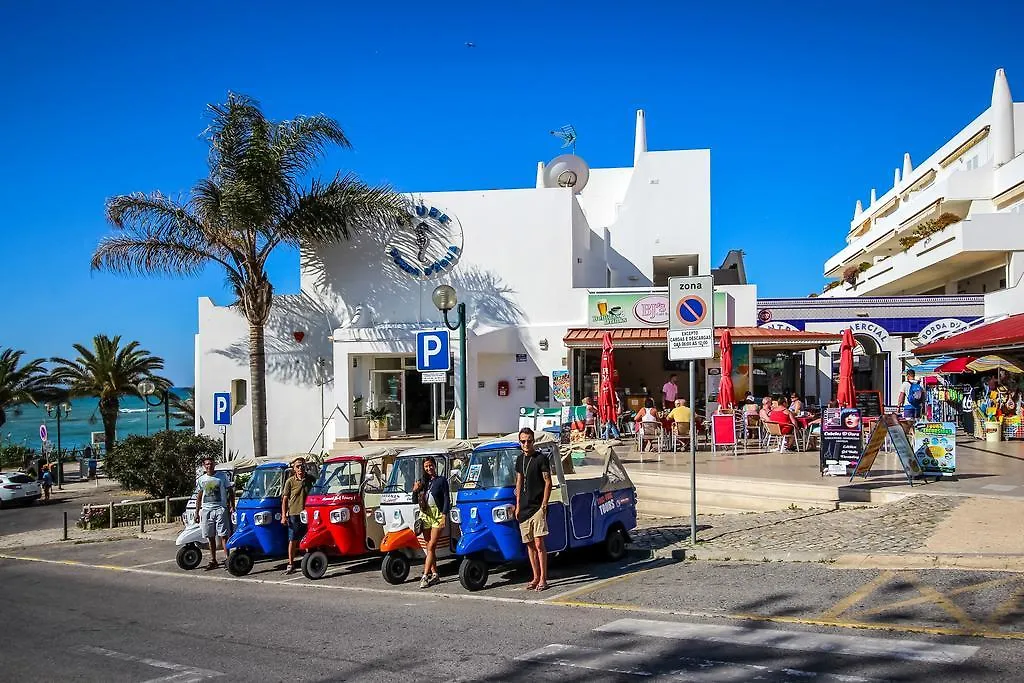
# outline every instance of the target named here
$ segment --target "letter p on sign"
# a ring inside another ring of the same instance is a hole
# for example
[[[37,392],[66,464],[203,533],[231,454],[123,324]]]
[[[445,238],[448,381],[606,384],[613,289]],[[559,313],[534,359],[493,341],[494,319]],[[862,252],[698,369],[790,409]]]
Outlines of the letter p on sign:
[[[231,425],[231,413],[230,409],[231,401],[229,392],[223,392],[213,394],[214,412],[214,424],[219,425]]]
[[[416,337],[417,363],[417,370],[421,372],[450,371],[449,334],[447,330],[434,330],[430,331],[417,332]]]

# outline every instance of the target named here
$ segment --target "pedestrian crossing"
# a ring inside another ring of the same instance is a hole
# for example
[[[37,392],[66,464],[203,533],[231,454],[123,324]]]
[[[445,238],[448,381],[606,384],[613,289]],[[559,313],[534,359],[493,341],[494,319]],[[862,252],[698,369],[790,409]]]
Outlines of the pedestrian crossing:
[[[864,683],[888,679],[893,671],[906,671],[905,667],[960,666],[977,652],[978,647],[944,642],[775,629],[760,624],[739,626],[640,619],[620,619],[593,629],[581,643],[552,643],[520,655],[517,660],[525,665],[586,670],[614,677],[688,681],[824,681],[842,683]]]

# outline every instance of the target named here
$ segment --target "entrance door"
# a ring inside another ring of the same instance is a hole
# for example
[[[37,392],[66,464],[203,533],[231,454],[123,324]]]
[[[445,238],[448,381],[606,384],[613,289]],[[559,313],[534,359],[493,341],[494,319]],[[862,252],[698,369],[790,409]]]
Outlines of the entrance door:
[[[405,420],[404,399],[405,391],[404,372],[400,370],[372,370],[371,375],[371,406],[376,407],[388,407],[388,427],[389,431],[405,433]]]
[[[436,385],[430,384],[423,384],[421,380],[421,373],[415,370],[405,370],[405,382],[406,430],[407,434],[432,433],[433,429],[431,425],[432,413],[432,400],[431,393]]]

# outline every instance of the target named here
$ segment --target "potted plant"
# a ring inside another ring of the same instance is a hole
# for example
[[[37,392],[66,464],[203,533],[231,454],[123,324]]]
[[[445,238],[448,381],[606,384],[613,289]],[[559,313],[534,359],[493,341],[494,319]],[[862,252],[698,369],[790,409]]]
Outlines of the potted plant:
[[[369,433],[370,440],[382,440],[387,438],[388,434],[388,423],[389,409],[385,406],[376,407],[371,407],[365,412],[368,419]]]
[[[353,400],[353,417],[359,417],[363,416],[363,401],[364,399],[362,395],[357,395]]]
[[[455,439],[455,421],[453,418],[454,409],[440,415],[435,427],[435,438],[439,440],[446,439]]]

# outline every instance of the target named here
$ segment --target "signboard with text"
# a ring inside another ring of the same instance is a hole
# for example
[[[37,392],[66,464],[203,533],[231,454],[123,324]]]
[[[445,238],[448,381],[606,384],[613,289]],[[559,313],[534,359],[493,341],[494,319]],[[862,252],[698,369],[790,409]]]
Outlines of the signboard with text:
[[[951,422],[927,422],[921,421],[916,423],[914,427],[913,438],[914,453],[922,471],[925,476],[952,477],[956,474],[956,424]]]
[[[715,349],[714,334],[713,293],[713,280],[711,276],[669,277],[668,285],[670,310],[668,318],[668,358],[673,361],[706,359],[713,358]]]
[[[820,463],[822,475],[835,476],[847,476],[852,473],[861,457],[862,439],[862,424],[860,411],[856,408],[831,408],[824,411],[821,423],[820,452]]]
[[[670,308],[669,297],[664,293],[619,293],[615,292],[604,293],[589,293],[587,305],[587,326],[591,328],[607,329],[628,328],[664,328],[669,321]],[[729,300],[727,292],[721,291],[713,294],[714,319],[727,320]]]

